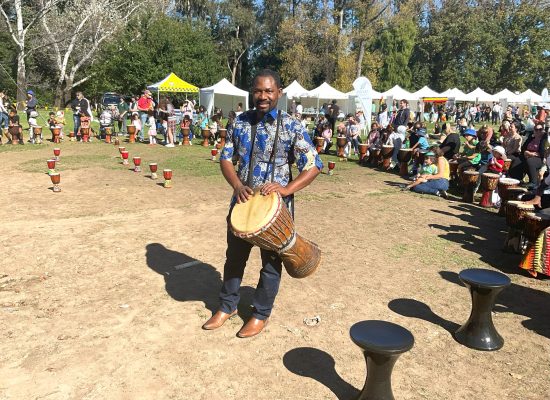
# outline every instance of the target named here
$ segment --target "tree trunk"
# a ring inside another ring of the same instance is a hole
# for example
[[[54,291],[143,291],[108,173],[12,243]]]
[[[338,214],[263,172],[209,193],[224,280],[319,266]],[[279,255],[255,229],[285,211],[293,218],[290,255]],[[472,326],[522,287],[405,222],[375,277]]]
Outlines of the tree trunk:
[[[65,81],[65,85],[63,89],[62,103],[62,107],[64,107],[70,102],[71,98],[71,94],[73,87],[73,80],[69,78]]]
[[[54,107],[58,107],[61,108],[62,106],[62,99],[64,94],[62,82],[58,81],[56,85],[54,103]]]
[[[233,63],[231,70],[231,82],[234,86],[235,85],[236,79],[237,69],[238,65],[238,61],[237,61]]]
[[[362,61],[364,57],[365,49],[365,40],[363,39],[361,39],[360,44],[358,57],[357,66],[357,73],[356,78],[358,78],[361,76],[362,72]]]
[[[24,109],[24,105],[26,98],[26,66],[24,56],[25,58],[25,53],[24,49],[19,49],[17,57],[17,91],[16,93],[17,109],[20,110]]]

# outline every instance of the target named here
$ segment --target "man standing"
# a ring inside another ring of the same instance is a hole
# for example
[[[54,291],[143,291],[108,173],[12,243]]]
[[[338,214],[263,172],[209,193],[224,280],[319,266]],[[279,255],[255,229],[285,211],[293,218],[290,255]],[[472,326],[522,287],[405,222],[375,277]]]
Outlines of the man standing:
[[[80,127],[81,122],[80,118],[83,116],[91,117],[90,106],[89,101],[86,99],[81,91],[76,92],[76,97],[71,103],[71,107],[73,111],[73,123],[74,135],[76,136],[78,131]]]
[[[0,144],[2,144],[2,137],[7,134],[7,130],[9,122],[9,120],[7,106],[6,96],[3,91],[0,91]]]
[[[329,122],[330,125],[333,132],[336,132],[336,123],[340,110],[336,100],[332,100],[330,108],[330,113],[328,118]]]
[[[121,133],[126,134],[127,130],[127,122],[129,107],[128,103],[125,100],[123,96],[122,97],[121,95],[119,104],[117,105],[118,113],[118,125],[119,133]]]
[[[148,119],[148,112],[154,109],[153,101],[150,90],[145,90],[140,98],[137,103],[138,110],[139,110],[142,129],[139,131],[139,135],[138,140],[144,142],[144,135],[145,127],[147,123]]]
[[[321,171],[322,163],[306,131],[298,121],[285,112],[277,113],[277,103],[282,94],[282,88],[279,75],[272,70],[263,70],[256,75],[253,82],[252,95],[255,109],[244,113],[237,117],[233,131],[228,137],[220,159],[220,163],[222,174],[233,189],[233,194],[229,215],[235,203],[245,203],[257,188],[263,196],[278,191],[293,216],[293,194],[310,184]],[[220,309],[202,327],[207,330],[217,329],[236,313],[239,300],[239,290],[247,261],[252,248],[251,244],[237,237],[228,228],[226,258],[223,283],[220,293]],[[253,299],[254,312],[251,319],[242,327],[237,336],[243,338],[254,336],[260,333],[267,324],[280,284],[282,267],[282,260],[276,252],[261,249],[262,267],[259,281]],[[263,161],[271,159],[271,153],[274,146],[277,127],[279,127],[275,159],[274,163]],[[296,179],[292,179],[290,166],[294,159],[300,172]],[[235,171],[232,161],[234,154],[239,157],[239,169]]]
[[[399,104],[399,109],[392,123],[392,125],[396,131],[399,126],[407,126],[408,123],[410,119],[410,111],[408,107],[408,103],[406,99],[402,99]]]
[[[36,110],[37,104],[37,100],[33,91],[28,89],[27,94],[26,109],[25,109],[27,117],[27,121],[29,120],[31,112]],[[29,131],[30,129],[30,123],[29,125]]]

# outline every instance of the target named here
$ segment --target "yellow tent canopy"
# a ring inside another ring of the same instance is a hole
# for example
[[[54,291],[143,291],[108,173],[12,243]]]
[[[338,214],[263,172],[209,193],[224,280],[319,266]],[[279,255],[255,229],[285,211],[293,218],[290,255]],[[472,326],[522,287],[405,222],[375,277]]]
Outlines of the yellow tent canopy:
[[[191,93],[199,93],[199,88],[183,80],[173,73],[171,73],[162,80],[156,83],[149,86],[148,87],[149,90],[153,90],[159,92],[168,92]]]

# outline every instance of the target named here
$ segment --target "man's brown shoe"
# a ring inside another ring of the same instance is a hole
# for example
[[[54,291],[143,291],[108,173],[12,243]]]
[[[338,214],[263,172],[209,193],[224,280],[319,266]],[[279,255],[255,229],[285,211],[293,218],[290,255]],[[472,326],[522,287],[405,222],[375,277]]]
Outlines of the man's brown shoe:
[[[217,311],[204,325],[203,323],[202,329],[207,330],[213,330],[218,328],[222,326],[227,320],[231,318],[237,314],[237,310],[234,310],[232,313],[228,314],[224,312],[220,311]]]
[[[260,333],[264,329],[268,322],[268,319],[262,320],[252,317],[241,329],[236,335],[240,338],[247,338],[252,337]]]

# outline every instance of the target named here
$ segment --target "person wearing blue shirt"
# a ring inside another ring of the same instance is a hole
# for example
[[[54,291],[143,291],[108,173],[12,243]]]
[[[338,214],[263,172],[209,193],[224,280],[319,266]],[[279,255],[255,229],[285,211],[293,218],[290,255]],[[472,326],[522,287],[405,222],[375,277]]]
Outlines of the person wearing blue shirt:
[[[282,94],[282,87],[278,73],[270,70],[263,70],[256,75],[253,81],[252,95],[255,109],[244,112],[236,118],[233,130],[228,135],[220,157],[220,163],[222,174],[233,190],[229,214],[236,203],[244,203],[251,197],[256,189],[264,196],[277,191],[282,197],[293,216],[293,194],[309,185],[321,171],[323,165],[307,133],[299,121],[284,111],[278,119],[277,103]],[[247,261],[253,245],[237,237],[228,229],[227,234],[227,247],[223,283],[220,292],[220,306],[218,311],[203,325],[203,329],[210,330],[219,328],[230,318],[236,314],[239,300],[239,290]],[[251,319],[242,327],[236,336],[243,338],[254,336],[261,332],[265,326],[269,317],[280,285],[282,266],[282,260],[276,252],[261,249],[262,266],[259,282],[254,295],[253,302],[254,310]],[[291,172],[291,161],[295,162],[300,173],[293,180]],[[271,154],[274,148],[277,124],[279,128],[276,150],[272,160]],[[236,172],[232,160],[235,155],[238,160],[238,167]]]

